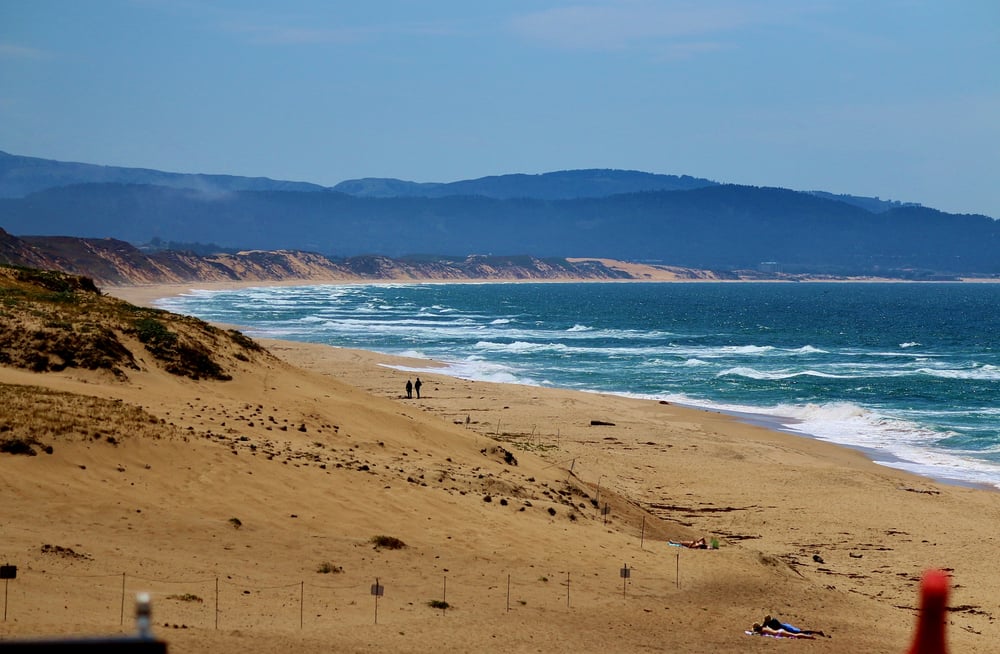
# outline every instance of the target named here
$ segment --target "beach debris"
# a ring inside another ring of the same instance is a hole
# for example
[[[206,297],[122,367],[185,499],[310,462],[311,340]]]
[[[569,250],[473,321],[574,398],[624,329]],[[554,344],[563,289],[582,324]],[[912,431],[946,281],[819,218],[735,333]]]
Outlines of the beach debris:
[[[930,489],[921,489],[910,487],[901,487],[901,491],[902,490],[909,492],[932,495],[939,495],[941,491]]]
[[[615,423],[601,420],[591,420],[590,423],[591,426],[616,426]]]
[[[817,563],[821,564],[825,563],[824,559],[818,554],[814,554],[812,557],[813,561]]]

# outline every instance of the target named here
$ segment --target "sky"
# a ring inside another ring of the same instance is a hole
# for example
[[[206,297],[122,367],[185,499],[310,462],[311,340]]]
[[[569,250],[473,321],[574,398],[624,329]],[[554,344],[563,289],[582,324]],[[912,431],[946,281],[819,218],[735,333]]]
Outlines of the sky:
[[[612,168],[701,177],[721,182],[881,197],[1000,218],[1000,2],[994,0],[285,0],[0,0],[0,151],[59,160],[184,172],[260,176],[327,185],[361,177],[390,177],[421,182],[445,182],[493,175],[590,168]]]

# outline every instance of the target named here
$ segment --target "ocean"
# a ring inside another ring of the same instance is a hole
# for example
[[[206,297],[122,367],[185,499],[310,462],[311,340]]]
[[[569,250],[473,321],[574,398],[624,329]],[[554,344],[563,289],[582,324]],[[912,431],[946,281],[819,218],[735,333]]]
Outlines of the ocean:
[[[875,462],[942,480],[1000,487],[1000,284],[944,283],[697,283],[545,283],[316,285],[194,292],[158,301],[156,306],[208,320],[242,325],[248,335],[320,343],[444,362],[446,369],[411,367],[405,371],[443,373],[463,378],[603,392],[659,400],[731,413],[772,427],[864,450]]]

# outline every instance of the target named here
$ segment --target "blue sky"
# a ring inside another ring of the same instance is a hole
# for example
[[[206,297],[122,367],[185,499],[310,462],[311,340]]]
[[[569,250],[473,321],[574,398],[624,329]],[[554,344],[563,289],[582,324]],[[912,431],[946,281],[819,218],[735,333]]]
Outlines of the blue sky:
[[[421,0],[287,0],[282,2],[158,0],[0,0],[0,150],[37,157],[184,172],[224,173],[331,184],[357,177],[394,177],[416,181],[449,181],[498,174],[584,168],[615,168],[704,177],[724,182],[848,193],[917,202],[949,211],[1000,215],[1000,3],[995,0],[699,0]]]

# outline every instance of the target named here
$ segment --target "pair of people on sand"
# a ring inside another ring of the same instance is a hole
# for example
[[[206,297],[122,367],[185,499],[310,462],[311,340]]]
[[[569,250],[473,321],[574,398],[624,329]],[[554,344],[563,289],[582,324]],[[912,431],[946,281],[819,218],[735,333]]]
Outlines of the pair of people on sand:
[[[792,638],[815,639],[816,636],[827,637],[822,630],[814,630],[800,629],[788,623],[785,623],[767,614],[761,623],[754,623],[752,626],[752,632],[756,634],[788,638]]]
[[[408,399],[412,399],[414,390],[416,394],[417,399],[420,399],[420,390],[422,386],[422,383],[419,377],[417,377],[415,383],[411,382],[408,378],[405,388],[406,392],[406,396]]]

